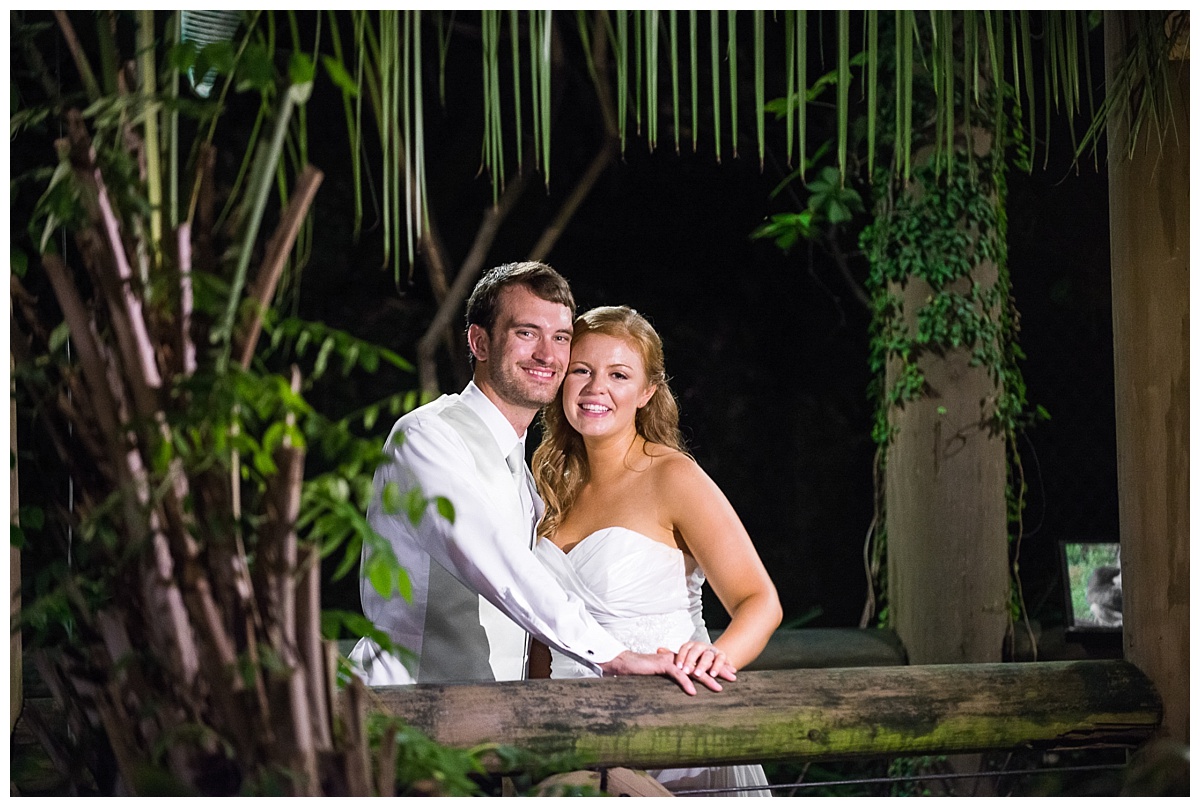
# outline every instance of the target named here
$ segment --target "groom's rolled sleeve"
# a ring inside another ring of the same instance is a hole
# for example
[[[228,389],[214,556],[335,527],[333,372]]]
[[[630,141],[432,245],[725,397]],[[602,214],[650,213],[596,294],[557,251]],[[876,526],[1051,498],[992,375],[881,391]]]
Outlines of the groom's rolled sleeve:
[[[431,418],[388,448],[392,460],[377,473],[377,490],[368,516],[377,532],[395,544],[402,534],[408,534],[418,547],[472,590],[480,594],[537,639],[599,672],[599,666],[627,649],[596,622],[579,598],[565,591],[523,542],[525,537],[504,533],[506,520],[496,509],[481,485],[473,456],[454,430]],[[389,514],[382,511],[381,492],[387,482],[396,482],[403,493],[417,484],[426,498],[445,497],[454,507],[453,523],[429,505],[418,525],[412,525],[406,513]]]

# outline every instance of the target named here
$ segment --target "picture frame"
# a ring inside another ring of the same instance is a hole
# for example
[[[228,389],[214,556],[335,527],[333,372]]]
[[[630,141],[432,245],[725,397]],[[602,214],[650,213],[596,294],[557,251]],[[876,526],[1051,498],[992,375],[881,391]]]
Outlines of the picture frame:
[[[1073,539],[1060,541],[1060,562],[1065,600],[1065,626],[1068,637],[1091,635],[1120,635],[1123,625],[1123,595],[1119,542],[1107,539]]]

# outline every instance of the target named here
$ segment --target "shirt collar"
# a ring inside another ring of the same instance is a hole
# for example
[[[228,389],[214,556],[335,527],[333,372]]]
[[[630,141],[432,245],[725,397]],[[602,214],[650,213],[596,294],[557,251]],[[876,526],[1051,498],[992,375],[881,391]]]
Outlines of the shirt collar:
[[[518,436],[512,425],[496,406],[472,380],[467,385],[460,396],[461,401],[481,418],[494,438],[503,456],[507,457],[514,447],[520,443],[524,456],[525,436]]]

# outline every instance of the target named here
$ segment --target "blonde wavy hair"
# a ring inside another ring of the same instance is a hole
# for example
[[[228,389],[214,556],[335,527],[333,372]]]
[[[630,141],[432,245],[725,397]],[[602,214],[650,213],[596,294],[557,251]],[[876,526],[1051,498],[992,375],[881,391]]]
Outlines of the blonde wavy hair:
[[[646,440],[687,454],[679,427],[679,411],[675,397],[669,388],[661,339],[651,324],[635,310],[627,306],[604,306],[589,310],[575,319],[573,340],[589,333],[598,333],[622,339],[634,347],[642,358],[648,383],[657,387],[651,398],[635,415],[635,429]],[[563,402],[563,392],[561,388],[555,400],[543,409],[541,416],[542,439],[532,458],[532,469],[538,490],[546,505],[545,515],[538,528],[538,536],[552,535],[562,522],[588,478],[588,468],[583,440],[566,418]]]

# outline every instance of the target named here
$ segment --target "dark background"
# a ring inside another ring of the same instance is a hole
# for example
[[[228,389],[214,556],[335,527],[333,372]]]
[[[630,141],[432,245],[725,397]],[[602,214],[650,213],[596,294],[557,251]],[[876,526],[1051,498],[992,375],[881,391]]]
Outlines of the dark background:
[[[570,279],[581,311],[596,305],[626,303],[646,314],[663,336],[671,384],[680,402],[684,434],[697,460],[724,490],[740,514],[780,592],[787,625],[857,626],[867,593],[862,551],[873,513],[873,404],[868,398],[868,313],[822,250],[800,243],[789,255],[749,234],[772,213],[792,209],[786,196],[770,197],[783,175],[782,145],[773,142],[765,168],[760,168],[751,125],[743,123],[742,156],[715,161],[711,140],[677,155],[669,142],[651,154],[644,141],[632,137],[623,157],[608,169],[546,259]],[[1019,445],[1028,488],[1020,566],[1026,604],[1043,624],[1062,624],[1063,604],[1057,542],[1064,539],[1117,537],[1117,518],[1105,164],[1071,167],[1069,132],[1060,124],[1031,172],[1010,171],[1008,204],[1010,264],[1030,406],[1043,406],[1051,416],[1025,432]],[[300,313],[388,346],[407,357],[434,313],[420,258],[410,280],[381,267],[378,229],[350,244],[348,170],[339,169],[346,145],[332,126],[327,143],[313,143],[313,160],[328,172],[316,203],[316,250],[300,295]],[[447,109],[429,119],[430,200],[452,261],[464,258],[492,191],[479,169],[479,134],[471,79],[451,75]],[[554,132],[553,180],[548,191],[536,180],[504,227],[484,266],[524,259],[599,145],[599,121],[580,74],[567,76]],[[382,375],[347,393],[356,405],[417,384],[413,375]],[[357,582],[349,579],[327,584],[326,606],[357,608]],[[440,356],[443,391],[459,389],[444,352]],[[711,625],[724,625],[726,618],[714,600],[706,613]],[[850,268],[861,283],[868,268],[856,254]]]
[[[726,144],[716,160],[708,111],[702,109],[699,146],[693,154],[689,129],[677,156],[664,116],[662,142],[654,153],[632,131],[624,155],[609,167],[546,259],[571,280],[581,310],[603,304],[627,303],[645,313],[661,333],[685,435],[697,460],[724,490],[744,522],[781,594],[786,625],[857,626],[866,596],[863,548],[873,511],[873,403],[868,398],[868,314],[824,251],[802,243],[786,256],[770,242],[752,240],[749,233],[772,213],[796,209],[788,194],[771,195],[788,169],[779,124],[771,123],[765,167],[760,167],[751,119],[752,93],[742,96],[741,154],[735,158]],[[1103,161],[1072,169],[1069,132],[1059,120],[1047,149],[1039,134],[1033,172],[1010,171],[1007,208],[1013,292],[1020,317],[1028,400],[1051,414],[1023,435],[1018,446],[1029,487],[1019,567],[1027,606],[1043,624],[1062,624],[1063,604],[1057,542],[1066,539],[1116,539],[1117,519],[1106,171]],[[326,174],[316,198],[311,256],[287,308],[411,357],[434,311],[423,262],[397,280],[384,264],[379,221],[369,202],[364,233],[352,234],[353,191],[341,99],[322,71],[308,108],[310,161]],[[451,44],[445,108],[436,104],[436,70],[427,75],[429,200],[452,263],[466,256],[492,194],[489,178],[480,175],[480,109],[478,41],[462,21]],[[548,189],[536,178],[490,250],[486,266],[525,258],[600,144],[601,122],[583,62],[576,53],[554,80],[553,179]],[[319,410],[336,415],[417,385],[414,375],[386,370],[317,386],[307,394]],[[223,171],[234,172],[258,103],[247,94],[233,98],[218,130]],[[359,608],[354,574],[326,584],[326,607]],[[833,130],[832,113],[823,101],[810,107],[810,150]],[[466,368],[465,348],[455,357],[440,355],[443,391],[459,389],[452,364]],[[379,149],[368,142],[365,164],[378,181]],[[850,255],[850,271],[860,283],[867,274],[862,256]],[[14,151],[14,162],[48,160],[48,143],[45,154]],[[810,79],[831,69],[814,50]],[[768,68],[768,99],[781,94],[778,76]],[[718,627],[726,620],[715,603],[706,616]],[[64,54],[46,52],[56,71],[64,70]]]

